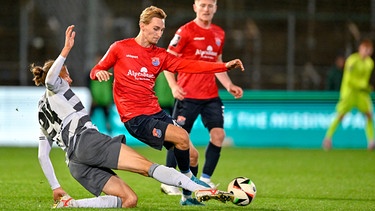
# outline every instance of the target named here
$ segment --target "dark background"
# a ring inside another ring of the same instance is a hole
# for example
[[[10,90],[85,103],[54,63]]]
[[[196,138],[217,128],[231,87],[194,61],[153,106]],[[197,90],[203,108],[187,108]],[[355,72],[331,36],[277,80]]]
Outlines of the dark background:
[[[233,81],[245,89],[262,90],[323,90],[327,71],[332,64],[337,53],[342,52],[348,55],[357,50],[358,43],[363,37],[374,39],[375,19],[375,0],[369,0],[261,0],[218,0],[218,11],[215,16],[214,23],[219,25],[227,32],[223,56],[224,61],[236,58],[242,59],[246,69],[245,73],[235,70],[229,73]],[[145,7],[152,5],[162,8],[167,14],[166,29],[158,45],[166,48],[179,26],[195,18],[195,14],[192,8],[193,0],[137,0],[17,0],[19,1],[3,0],[0,9],[0,85],[32,85],[32,75],[27,69],[32,62],[42,66],[45,60],[56,58],[64,44],[64,33],[67,26],[71,24],[76,25],[76,43],[66,62],[74,82],[73,86],[86,86],[89,72],[94,64],[96,54],[104,54],[110,44],[117,40],[137,36],[139,16]]]

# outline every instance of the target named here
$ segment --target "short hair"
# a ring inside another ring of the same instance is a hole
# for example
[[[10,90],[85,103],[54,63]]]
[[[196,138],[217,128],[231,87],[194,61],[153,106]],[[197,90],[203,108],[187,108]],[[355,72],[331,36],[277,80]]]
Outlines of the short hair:
[[[159,8],[154,6],[150,6],[150,7],[145,8],[142,12],[140,16],[140,18],[139,23],[143,23],[147,25],[148,24],[150,23],[152,18],[157,17],[155,18],[166,19],[167,15],[166,14],[163,10]]]
[[[200,1],[201,0],[194,0],[194,3],[196,3]],[[214,0],[215,5],[217,2],[217,0]]]
[[[363,39],[362,41],[361,39],[360,45],[362,45],[366,47],[371,47],[372,48],[373,47],[373,43],[372,40],[368,39]]]

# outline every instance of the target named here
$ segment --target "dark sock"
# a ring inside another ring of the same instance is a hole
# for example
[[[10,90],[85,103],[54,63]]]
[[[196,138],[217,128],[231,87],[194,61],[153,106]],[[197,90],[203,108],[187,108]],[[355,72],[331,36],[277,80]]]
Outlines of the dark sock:
[[[171,149],[167,151],[166,160],[166,166],[169,167],[176,168],[177,164],[175,156],[174,151],[175,150]]]
[[[210,142],[206,150],[205,155],[205,162],[202,174],[203,173],[207,175],[213,175],[213,173],[216,167],[219,160],[221,149],[221,147],[216,146]]]
[[[179,170],[180,168],[181,173],[188,173],[190,170],[190,154],[189,149],[185,150],[181,150],[176,148],[174,148],[174,153],[177,163]]]
[[[182,193],[183,195],[188,196],[192,194],[192,192],[188,190],[184,189],[182,189]]]
[[[194,167],[192,166],[190,166],[190,169],[194,176],[197,177],[198,171],[198,165]]]

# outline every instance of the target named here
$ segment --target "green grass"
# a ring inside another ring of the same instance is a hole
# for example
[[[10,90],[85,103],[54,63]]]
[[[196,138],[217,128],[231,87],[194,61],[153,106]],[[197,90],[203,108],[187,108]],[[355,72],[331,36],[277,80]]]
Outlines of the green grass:
[[[224,148],[221,158],[213,178],[214,183],[220,183],[219,189],[225,189],[230,180],[238,176],[245,176],[251,178],[257,186],[257,195],[254,201],[247,207],[239,207],[230,203],[223,204],[217,201],[208,201],[204,207],[183,207],[179,205],[179,196],[165,196],[160,191],[160,184],[155,180],[131,173],[118,171],[119,175],[135,190],[139,197],[139,203],[136,210],[252,210],[340,210],[375,210],[375,153],[364,150],[335,150],[328,152],[322,150],[294,149],[264,149]],[[0,167],[1,171],[0,178],[0,210],[49,210],[52,204],[52,193],[38,163],[36,148],[0,148]],[[93,197],[72,178],[65,164],[63,151],[54,147],[51,156],[60,182],[64,189],[75,199]],[[161,152],[148,148],[139,147],[135,149],[151,160],[160,163],[164,163],[165,150]],[[204,149],[198,148],[201,155],[200,162],[202,167],[203,163]]]

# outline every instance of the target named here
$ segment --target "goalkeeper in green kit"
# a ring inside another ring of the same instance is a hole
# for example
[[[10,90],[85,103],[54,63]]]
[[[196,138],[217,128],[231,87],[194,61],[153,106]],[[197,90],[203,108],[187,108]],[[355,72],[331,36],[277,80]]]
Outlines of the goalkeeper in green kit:
[[[374,138],[373,115],[373,107],[370,94],[372,90],[372,87],[369,82],[374,66],[374,62],[371,56],[373,52],[373,45],[372,40],[365,40],[361,41],[357,52],[350,55],[345,63],[343,78],[340,91],[340,98],[336,106],[336,110],[337,114],[327,131],[323,143],[323,148],[329,151],[332,147],[332,137],[338,126],[346,114],[353,109],[357,109],[366,116],[366,121],[365,130],[368,144],[367,146],[368,150],[374,150],[375,146]]]

